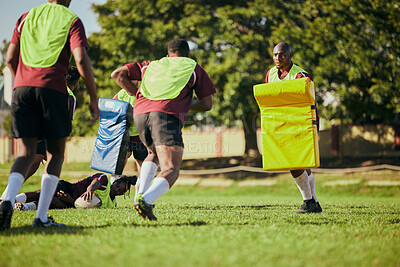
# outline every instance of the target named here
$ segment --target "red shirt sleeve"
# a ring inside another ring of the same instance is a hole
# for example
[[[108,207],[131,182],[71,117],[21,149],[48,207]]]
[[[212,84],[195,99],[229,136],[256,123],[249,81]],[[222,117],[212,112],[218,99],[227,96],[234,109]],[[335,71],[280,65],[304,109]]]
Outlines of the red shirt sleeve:
[[[265,83],[268,83],[268,81],[270,70],[268,70],[268,71],[265,78]]]
[[[108,180],[107,175],[105,174],[100,174],[98,178],[96,179],[101,183],[101,187],[98,189],[102,190],[105,190],[107,188]]]
[[[72,51],[77,47],[84,47],[89,50],[89,46],[87,38],[85,32],[84,26],[82,22],[78,17],[77,19],[75,19],[71,27],[69,35],[70,35],[70,50]]]
[[[302,72],[299,73],[298,72],[295,78],[296,79],[307,77],[308,77],[312,80],[313,80],[312,76],[310,74]]]
[[[143,61],[142,63],[134,62],[126,64],[125,65],[128,69],[128,75],[129,79],[134,80],[141,81],[144,71],[143,72],[143,67],[147,67],[145,66],[149,65],[150,61]]]
[[[28,13],[29,12],[26,12],[17,20],[13,33],[11,41],[11,43],[16,45],[19,46],[21,34],[22,28],[22,26]]]
[[[217,92],[213,84],[205,70],[198,64],[197,64],[195,69],[196,79],[195,83],[193,88],[198,98],[201,99],[208,96],[213,94]]]

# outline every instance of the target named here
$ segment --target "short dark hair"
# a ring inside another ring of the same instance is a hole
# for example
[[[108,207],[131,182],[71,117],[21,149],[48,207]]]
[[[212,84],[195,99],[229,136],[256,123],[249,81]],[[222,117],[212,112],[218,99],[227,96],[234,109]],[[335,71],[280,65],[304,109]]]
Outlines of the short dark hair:
[[[115,180],[113,184],[117,184],[116,185],[120,183],[124,183],[127,190],[128,191],[130,191],[130,187],[133,186],[135,186],[137,181],[137,176],[133,175],[134,176],[127,176],[123,175],[122,177],[116,180]]]
[[[73,83],[74,82],[78,81],[80,77],[81,77],[79,72],[77,68],[78,67],[72,66],[70,66],[68,70],[68,73],[66,77],[67,82]]]
[[[180,38],[177,38],[170,41],[169,40],[168,47],[168,53],[169,55],[173,54],[177,54],[180,56],[188,56],[190,51],[189,47],[188,42]]]

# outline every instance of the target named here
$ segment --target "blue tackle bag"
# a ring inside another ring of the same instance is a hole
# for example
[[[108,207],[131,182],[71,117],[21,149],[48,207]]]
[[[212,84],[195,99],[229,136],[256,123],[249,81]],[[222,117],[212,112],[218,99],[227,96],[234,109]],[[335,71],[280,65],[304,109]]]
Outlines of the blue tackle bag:
[[[133,122],[133,109],[130,103],[121,100],[101,98],[98,104],[100,111],[98,134],[92,156],[90,167],[93,169],[112,174],[121,175],[124,168],[129,140],[129,128]]]

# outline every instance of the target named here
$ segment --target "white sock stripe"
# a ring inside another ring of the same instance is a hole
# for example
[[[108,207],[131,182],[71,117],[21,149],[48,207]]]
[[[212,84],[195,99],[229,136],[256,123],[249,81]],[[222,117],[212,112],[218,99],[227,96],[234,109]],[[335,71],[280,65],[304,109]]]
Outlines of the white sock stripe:
[[[25,180],[23,175],[21,173],[15,172],[11,172],[13,173],[10,173],[8,181],[7,191],[4,197],[4,200],[7,200],[12,202],[12,205],[14,205],[15,198],[16,196],[19,192]]]
[[[46,222],[48,218],[47,213],[48,215],[48,210],[56,189],[58,184],[59,179],[57,176],[49,174],[43,174],[42,176],[41,187],[41,192],[39,197],[39,201],[37,207],[37,211],[36,218],[39,218],[42,222]]]
[[[144,161],[141,167],[140,179],[141,179],[139,186],[139,193],[143,193],[147,191],[150,186],[151,182],[157,171],[158,167],[154,162],[148,161]]]
[[[161,177],[156,177],[153,182],[152,184],[143,196],[144,201],[149,204],[153,204],[155,200],[156,200],[164,194],[169,191],[170,188],[169,183],[165,178]]]
[[[312,195],[309,183],[308,176],[307,172],[305,170],[301,175],[295,178],[294,179],[302,195],[304,201],[312,198]]]
[[[25,203],[27,199],[27,197],[25,193],[20,193],[22,194],[18,194],[15,198],[15,203]]]
[[[316,202],[318,202],[315,189],[315,179],[313,174],[312,172],[309,176],[308,174],[308,179],[310,187],[311,192],[313,197]]]

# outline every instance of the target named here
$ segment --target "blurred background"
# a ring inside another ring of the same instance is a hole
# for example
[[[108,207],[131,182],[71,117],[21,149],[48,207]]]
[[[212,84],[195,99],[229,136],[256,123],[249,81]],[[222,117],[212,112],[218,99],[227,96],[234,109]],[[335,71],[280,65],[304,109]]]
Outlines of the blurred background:
[[[379,163],[397,164],[400,157],[400,3],[396,0],[314,0],[283,1],[270,0],[240,1],[211,0],[170,0],[139,1],[139,0],[73,1],[70,7],[83,20],[91,47],[89,53],[94,69],[99,97],[112,98],[120,89],[110,77],[111,71],[129,62],[158,59],[166,55],[166,46],[169,40],[178,37],[190,41],[191,55],[208,72],[218,91],[214,96],[214,108],[208,113],[190,113],[184,130],[185,151],[184,160],[221,158],[220,162],[214,160],[216,166],[247,165],[261,167],[259,109],[253,95],[253,85],[264,83],[266,72],[273,67],[272,50],[277,43],[284,41],[292,46],[293,62],[303,68],[313,76],[317,94],[318,110],[321,121],[319,139],[321,167],[374,165]],[[18,149],[10,134],[11,77],[6,67],[5,57],[16,19],[33,7],[47,1],[14,1],[13,4],[1,2],[2,25],[7,30],[0,43],[1,59],[0,69],[0,163],[12,162]],[[78,104],[73,123],[73,132],[67,146],[66,162],[90,162],[99,123],[89,126],[90,116],[87,106],[89,100],[82,81],[81,88],[76,92]],[[17,11],[12,5],[21,2]]]

